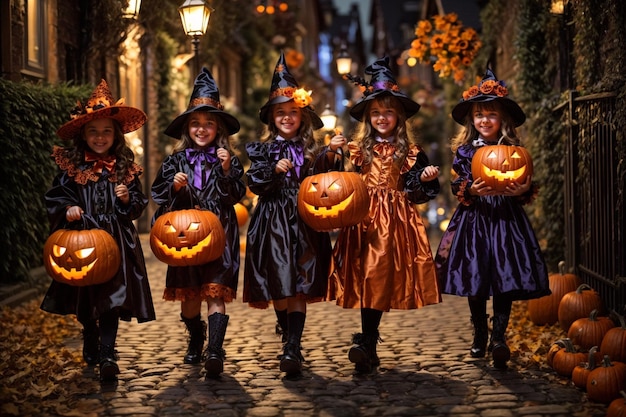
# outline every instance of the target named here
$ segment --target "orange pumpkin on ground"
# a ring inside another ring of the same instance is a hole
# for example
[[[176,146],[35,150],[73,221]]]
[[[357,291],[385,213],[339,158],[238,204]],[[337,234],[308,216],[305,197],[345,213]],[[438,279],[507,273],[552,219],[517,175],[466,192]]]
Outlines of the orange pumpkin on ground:
[[[110,280],[118,272],[121,261],[121,256],[119,248],[115,240],[107,231],[100,229],[77,230],[61,229],[51,234],[44,245],[43,255],[44,265],[48,274],[56,281],[75,286],[83,286],[100,284]]]
[[[510,183],[514,182],[521,184],[525,182],[526,178],[533,175],[533,165],[531,157],[528,151],[523,146],[517,146],[501,145],[497,145],[483,146],[478,148],[472,159],[471,171],[474,179],[481,178],[489,186],[494,190],[498,192],[504,192],[506,188]]]
[[[625,388],[626,368],[626,364],[619,362],[612,362],[609,357],[605,355],[601,364],[589,374],[586,387],[587,391],[587,396],[589,400],[608,404],[620,396],[620,392]]]
[[[549,287],[552,293],[551,295],[529,300],[528,303],[528,312],[530,320],[537,325],[552,325],[558,322],[558,310],[560,302],[563,296],[568,293],[576,290],[582,282],[577,275],[565,273],[565,264],[562,260],[559,264],[559,273],[549,274]]]
[[[598,310],[593,310],[590,314],[588,318],[584,318],[578,319],[572,323],[568,331],[568,338],[570,338],[574,344],[580,346],[581,349],[588,350],[594,346],[600,346],[605,335],[611,328],[615,327],[614,322],[608,317],[602,316],[598,316]]]
[[[587,284],[581,284],[575,291],[565,294],[559,304],[558,314],[560,326],[566,333],[573,322],[580,318],[588,317],[591,312],[596,309],[602,314],[604,311],[603,302],[599,294]]]
[[[365,184],[358,173],[341,171],[331,171],[306,177],[302,182],[298,194],[298,212],[303,221],[316,231],[329,231],[340,228],[356,225],[364,219],[369,210],[369,198]]]
[[[606,416],[604,417],[626,417],[626,392],[620,390],[620,397],[612,401],[607,409]]]
[[[562,340],[565,346],[557,351],[552,360],[552,367],[558,375],[570,377],[572,374],[574,368],[586,359],[586,354],[576,350],[570,339],[567,338]]]
[[[612,360],[626,363],[626,321],[623,315],[616,315],[620,321],[620,326],[609,329],[603,338],[600,347],[600,352],[604,355],[608,355]]]
[[[583,390],[586,390],[586,386],[589,374],[592,370],[596,368],[596,360],[597,346],[594,346],[589,350],[588,361],[578,365],[573,369],[571,377],[573,384],[577,387]]]
[[[188,209],[184,210],[177,210],[165,213],[157,218],[150,232],[150,247],[157,258],[168,265],[177,266],[189,266],[205,264],[218,258],[223,254],[226,243],[225,233],[220,220],[215,214],[208,210]]]

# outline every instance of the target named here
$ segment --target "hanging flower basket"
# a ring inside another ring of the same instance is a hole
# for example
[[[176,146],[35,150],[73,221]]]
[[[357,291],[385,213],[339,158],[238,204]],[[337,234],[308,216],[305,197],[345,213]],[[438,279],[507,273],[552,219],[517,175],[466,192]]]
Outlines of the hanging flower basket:
[[[456,83],[461,84],[465,79],[467,70],[472,63],[482,44],[475,29],[463,26],[456,13],[449,13],[444,15],[436,15],[429,19],[418,21],[415,31],[416,38],[412,42],[407,55],[416,59],[421,63],[432,64],[434,71],[439,72],[439,77],[444,78],[452,77]]]

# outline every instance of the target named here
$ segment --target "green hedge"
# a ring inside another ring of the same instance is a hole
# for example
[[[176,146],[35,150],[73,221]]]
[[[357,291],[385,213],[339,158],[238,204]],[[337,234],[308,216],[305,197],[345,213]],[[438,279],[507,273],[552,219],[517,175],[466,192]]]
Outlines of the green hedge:
[[[0,216],[2,223],[0,230],[0,283],[5,284],[28,281],[30,269],[42,265],[42,253],[43,245],[49,233],[49,226],[43,200],[43,195],[50,185],[57,171],[50,156],[53,145],[61,142],[55,133],[57,128],[69,119],[69,110],[74,107],[77,99],[83,100],[93,90],[93,86],[47,85],[35,85],[31,83],[15,83],[0,78],[0,115],[0,141],[1,151],[0,175],[2,179],[0,186]]]

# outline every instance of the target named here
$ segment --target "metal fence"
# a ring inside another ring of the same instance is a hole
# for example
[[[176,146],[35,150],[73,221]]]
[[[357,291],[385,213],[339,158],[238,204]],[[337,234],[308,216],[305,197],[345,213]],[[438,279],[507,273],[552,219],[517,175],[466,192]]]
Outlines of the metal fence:
[[[613,309],[622,314],[626,313],[626,219],[624,182],[618,175],[617,127],[614,120],[616,95],[611,93],[605,93],[578,97],[571,93],[568,101],[557,107],[554,111],[565,112],[568,129],[565,151],[565,183],[564,204],[565,208],[566,262],[568,268],[574,267],[574,271],[586,283],[598,292],[609,310]]]

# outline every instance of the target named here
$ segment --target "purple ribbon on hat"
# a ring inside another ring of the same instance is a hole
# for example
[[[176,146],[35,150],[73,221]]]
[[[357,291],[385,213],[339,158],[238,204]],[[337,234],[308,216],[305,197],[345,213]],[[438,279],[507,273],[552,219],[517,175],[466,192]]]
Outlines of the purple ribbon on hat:
[[[214,146],[206,149],[194,149],[190,148],[186,149],[186,155],[187,159],[194,167],[194,174],[193,185],[198,189],[202,189],[205,178],[208,178],[211,166],[217,162],[216,149]]]

